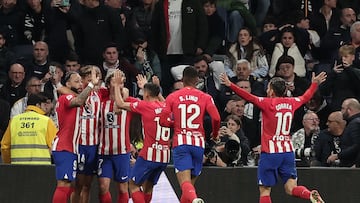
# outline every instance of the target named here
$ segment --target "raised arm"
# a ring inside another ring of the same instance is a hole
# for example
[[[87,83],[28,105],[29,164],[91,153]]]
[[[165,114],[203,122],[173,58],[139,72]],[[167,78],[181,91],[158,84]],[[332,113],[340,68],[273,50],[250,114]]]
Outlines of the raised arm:
[[[160,87],[160,92],[158,96],[159,101],[160,101],[164,102],[165,100],[165,99],[162,94],[162,89],[160,85],[160,80],[158,76],[154,75],[153,77],[152,75],[152,83],[155,84]]]
[[[301,97],[303,101],[303,103],[305,103],[310,100],[317,89],[318,85],[319,85],[325,81],[327,76],[325,72],[322,72],[315,76],[315,73],[312,73],[312,83],[310,87]]]
[[[220,75],[220,79],[224,85],[228,87],[238,95],[244,99],[250,102],[256,104],[254,105],[260,106],[259,100],[258,97],[251,94],[231,82],[226,74],[227,73],[223,73],[221,74]]]
[[[114,77],[110,84],[114,89],[115,97],[115,102],[117,106],[117,107],[130,111],[130,104],[129,102],[125,102],[121,93],[121,86],[124,82],[124,77],[123,79],[122,74],[120,70],[115,70],[114,73]]]

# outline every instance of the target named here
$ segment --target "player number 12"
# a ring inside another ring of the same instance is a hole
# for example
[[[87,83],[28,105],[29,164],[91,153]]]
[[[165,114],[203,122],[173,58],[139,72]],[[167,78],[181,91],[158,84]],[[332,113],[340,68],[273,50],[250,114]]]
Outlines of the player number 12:
[[[186,129],[186,128],[191,129],[195,129],[199,128],[200,125],[198,124],[194,124],[193,122],[200,114],[200,107],[196,104],[192,104],[188,105],[184,104],[180,104],[178,107],[181,111],[181,128]],[[187,118],[187,114],[192,114],[192,115]]]

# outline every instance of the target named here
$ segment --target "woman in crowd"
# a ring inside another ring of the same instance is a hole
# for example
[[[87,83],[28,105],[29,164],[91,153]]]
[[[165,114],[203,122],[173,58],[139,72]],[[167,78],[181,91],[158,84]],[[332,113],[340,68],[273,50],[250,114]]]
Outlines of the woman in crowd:
[[[298,77],[304,77],[306,73],[305,64],[305,62],[303,56],[300,51],[297,44],[296,45],[296,40],[293,28],[290,26],[281,29],[280,34],[280,42],[276,44],[272,55],[270,68],[269,72],[269,76],[272,77],[275,75],[277,61],[281,56],[286,55],[293,57],[295,61],[294,67],[294,71]]]
[[[269,68],[268,63],[264,54],[262,47],[258,44],[254,42],[254,37],[249,28],[244,28],[240,29],[237,42],[231,45],[228,51],[229,55],[232,60],[233,67],[236,67],[236,61],[243,59],[247,59],[250,63],[251,71],[251,75],[258,77],[266,77],[268,73]]]

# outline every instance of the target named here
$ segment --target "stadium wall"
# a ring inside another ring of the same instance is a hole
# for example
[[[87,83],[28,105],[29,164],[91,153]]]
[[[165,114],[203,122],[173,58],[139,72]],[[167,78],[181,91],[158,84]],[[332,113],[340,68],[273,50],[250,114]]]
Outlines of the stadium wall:
[[[51,202],[56,183],[54,166],[30,166],[10,165],[0,164],[0,202],[7,203],[47,203]],[[221,168],[205,167],[196,185],[198,195],[204,199],[206,203],[221,203],[225,202],[230,203],[254,203],[258,202],[258,191],[256,181],[256,168]],[[310,189],[316,188],[320,191],[327,203],[360,203],[360,194],[358,184],[360,177],[360,169],[336,168],[298,168],[299,184],[307,185]],[[306,201],[297,199],[286,195],[283,189],[282,183],[272,189],[272,199],[274,203],[301,203]],[[165,171],[170,183],[179,197],[180,189],[177,183],[173,167],[169,166]],[[97,187],[96,181],[94,181],[91,196],[91,203],[98,202]],[[113,198],[113,202],[116,202],[116,196],[113,183],[111,191]],[[159,192],[153,195],[163,195]]]

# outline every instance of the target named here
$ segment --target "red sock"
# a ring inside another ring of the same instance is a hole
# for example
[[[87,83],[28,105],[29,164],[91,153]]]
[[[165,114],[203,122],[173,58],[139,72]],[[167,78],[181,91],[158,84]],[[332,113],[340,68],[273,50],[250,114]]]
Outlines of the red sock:
[[[128,192],[124,192],[126,193],[119,193],[118,196],[117,203],[128,203],[129,199],[129,195]]]
[[[72,192],[73,192],[73,188],[69,187],[61,187],[57,186],[53,196],[53,198],[52,202],[55,203],[67,203],[68,199],[69,199]]]
[[[131,194],[133,202],[136,203],[145,203],[145,199],[144,194],[142,191],[138,191],[136,192],[135,192]]]
[[[112,203],[112,199],[111,194],[112,193],[108,192],[104,194],[100,194],[99,197],[100,203]]]
[[[272,201],[271,202],[271,197],[269,196],[261,196],[260,199],[259,203],[271,203]]]
[[[186,181],[188,182],[184,182],[181,186],[182,194],[181,200],[184,200],[186,202],[193,202],[191,201],[198,197],[197,196],[194,186],[191,183],[191,182]],[[184,201],[180,202],[183,203],[183,202]]]
[[[183,194],[180,199],[180,203],[187,203],[187,202],[184,197]]]
[[[311,193],[306,187],[302,186],[298,186],[294,188],[293,188],[292,192],[292,196],[294,196],[300,198],[309,200],[310,198]]]
[[[144,194],[145,199],[145,203],[150,203],[150,202],[152,198],[152,193],[148,194]]]

